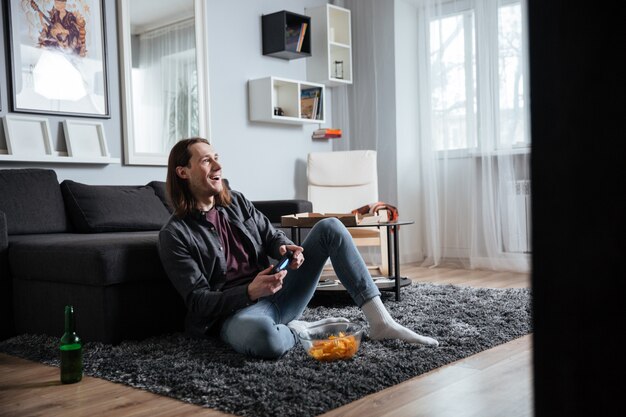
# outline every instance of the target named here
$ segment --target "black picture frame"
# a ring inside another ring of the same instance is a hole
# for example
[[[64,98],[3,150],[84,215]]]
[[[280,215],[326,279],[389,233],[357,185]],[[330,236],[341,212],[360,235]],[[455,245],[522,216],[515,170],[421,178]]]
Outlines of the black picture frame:
[[[107,57],[106,50],[106,33],[104,0],[8,0],[9,39],[11,83],[11,107],[13,112],[33,113],[98,118],[110,118]]]

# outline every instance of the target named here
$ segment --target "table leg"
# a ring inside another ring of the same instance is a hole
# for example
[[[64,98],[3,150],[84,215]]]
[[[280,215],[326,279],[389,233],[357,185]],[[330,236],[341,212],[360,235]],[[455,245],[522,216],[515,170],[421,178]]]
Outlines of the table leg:
[[[300,246],[301,242],[301,233],[300,235],[301,228],[292,226],[291,229],[291,237],[295,244],[299,246]]]
[[[394,276],[392,260],[391,232],[391,228],[390,227],[386,227],[387,241],[387,261],[388,273],[388,277],[391,278]]]
[[[400,283],[401,279],[400,272],[399,249],[399,227],[395,224],[393,228],[394,240],[394,261],[395,283],[396,297],[396,301],[400,301]]]

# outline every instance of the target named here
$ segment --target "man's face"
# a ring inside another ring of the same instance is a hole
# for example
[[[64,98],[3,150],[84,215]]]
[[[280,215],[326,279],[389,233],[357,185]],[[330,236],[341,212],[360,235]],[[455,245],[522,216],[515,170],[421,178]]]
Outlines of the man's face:
[[[195,143],[189,147],[191,158],[187,167],[177,167],[177,174],[189,182],[190,190],[197,200],[203,202],[219,193],[223,190],[221,166],[218,162],[218,154],[214,151],[213,147],[205,143]]]
[[[61,11],[61,10],[65,9],[66,5],[66,0],[55,0],[54,2],[54,6],[57,10]]]

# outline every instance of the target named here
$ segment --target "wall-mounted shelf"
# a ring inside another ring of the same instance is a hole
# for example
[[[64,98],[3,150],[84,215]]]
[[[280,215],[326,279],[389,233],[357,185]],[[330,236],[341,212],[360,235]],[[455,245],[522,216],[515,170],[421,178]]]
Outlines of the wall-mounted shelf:
[[[2,118],[7,149],[0,148],[0,162],[72,163],[77,164],[101,164],[120,163],[120,158],[110,158],[105,137],[103,123],[94,121],[67,119],[63,121],[65,140],[67,151],[58,151],[53,148],[49,123],[46,117],[7,114]]]
[[[287,11],[282,11],[262,16],[262,31],[263,55],[266,55],[288,60],[308,57],[311,56],[311,21],[310,17]]]
[[[311,8],[307,8],[305,12],[310,18],[315,27],[315,32],[312,32],[312,48],[315,52],[311,58],[307,60],[307,79],[324,84],[330,87],[351,84],[353,79],[352,74],[351,11],[347,9],[332,5],[327,5]]]
[[[4,154],[0,149],[0,162],[26,162],[49,163],[62,163],[85,164],[118,164],[121,162],[120,158],[102,157],[73,157],[58,155],[44,155],[40,156],[18,155],[14,155]]]
[[[249,111],[250,120],[255,121],[292,124],[325,123],[325,88],[323,84],[288,79],[271,76],[248,81]]]

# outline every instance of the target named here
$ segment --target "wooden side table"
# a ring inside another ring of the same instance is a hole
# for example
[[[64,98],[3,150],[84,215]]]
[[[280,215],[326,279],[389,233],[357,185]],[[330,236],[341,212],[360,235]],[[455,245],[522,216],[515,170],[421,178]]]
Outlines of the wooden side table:
[[[393,280],[393,286],[389,287],[384,285],[376,285],[382,290],[387,290],[391,289],[395,291],[397,301],[400,301],[400,288],[410,284],[410,280],[406,277],[402,277],[400,273],[399,248],[399,232],[400,226],[410,225],[415,222],[411,220],[397,220],[395,221],[388,221],[376,223],[361,224],[354,226],[350,226],[350,228],[369,227],[386,228],[388,251],[387,261],[388,265],[388,275],[389,279]],[[286,227],[291,228],[291,235],[297,245],[301,245],[301,229],[309,229],[315,226],[310,225],[304,226],[291,225]],[[324,288],[329,291],[336,290],[345,290],[342,285],[335,287]]]

